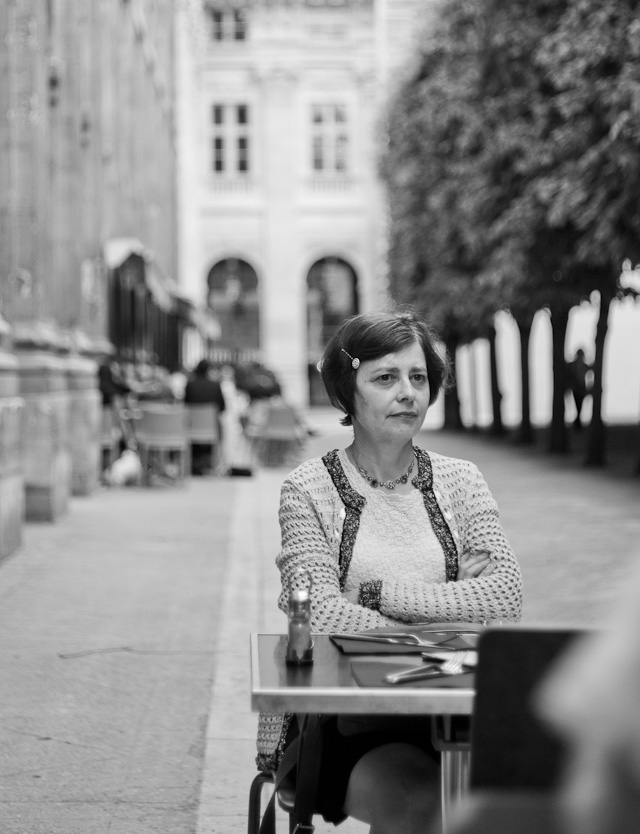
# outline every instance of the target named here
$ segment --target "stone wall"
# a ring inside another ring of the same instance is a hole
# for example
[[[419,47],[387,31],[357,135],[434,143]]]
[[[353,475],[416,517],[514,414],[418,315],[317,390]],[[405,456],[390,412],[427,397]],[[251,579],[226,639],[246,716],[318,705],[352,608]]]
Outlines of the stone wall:
[[[24,443],[22,429],[24,422],[24,401],[19,395],[18,370],[16,356],[0,347],[0,558],[4,558],[21,545],[24,508]]]

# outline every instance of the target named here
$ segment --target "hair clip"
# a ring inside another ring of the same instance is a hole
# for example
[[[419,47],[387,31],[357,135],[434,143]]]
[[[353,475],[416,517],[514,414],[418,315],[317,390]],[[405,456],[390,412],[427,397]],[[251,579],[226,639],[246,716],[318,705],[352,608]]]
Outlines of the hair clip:
[[[351,365],[354,370],[357,370],[360,364],[360,360],[358,358],[354,358],[343,348],[340,349],[347,355],[350,360],[351,358]]]

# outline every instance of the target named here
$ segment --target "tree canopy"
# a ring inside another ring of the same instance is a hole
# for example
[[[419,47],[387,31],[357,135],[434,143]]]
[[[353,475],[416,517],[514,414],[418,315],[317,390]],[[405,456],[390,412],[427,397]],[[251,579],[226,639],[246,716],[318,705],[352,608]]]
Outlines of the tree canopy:
[[[449,0],[442,5],[436,26],[424,37],[417,71],[407,80],[392,103],[388,114],[389,142],[381,165],[389,196],[391,216],[390,266],[392,291],[397,299],[417,303],[448,336],[462,343],[485,333],[497,309],[508,308],[519,323],[530,322],[535,312],[546,306],[556,318],[558,340],[563,341],[569,309],[596,291],[608,302],[618,291],[623,260],[640,261],[640,17],[637,0]]]

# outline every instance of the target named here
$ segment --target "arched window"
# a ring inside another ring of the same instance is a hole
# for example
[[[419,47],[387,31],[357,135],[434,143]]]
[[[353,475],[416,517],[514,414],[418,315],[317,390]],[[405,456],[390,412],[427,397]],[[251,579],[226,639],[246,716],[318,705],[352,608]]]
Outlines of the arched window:
[[[328,341],[344,320],[358,312],[357,277],[353,268],[345,261],[337,257],[326,257],[313,264],[307,276],[307,346],[310,401],[312,405],[326,404],[327,400],[317,367],[318,362]]]
[[[258,277],[252,266],[243,260],[230,258],[219,262],[213,266],[208,275],[208,305],[219,321],[221,330],[220,341],[223,346],[235,350],[258,350],[260,346],[260,330],[258,292]]]

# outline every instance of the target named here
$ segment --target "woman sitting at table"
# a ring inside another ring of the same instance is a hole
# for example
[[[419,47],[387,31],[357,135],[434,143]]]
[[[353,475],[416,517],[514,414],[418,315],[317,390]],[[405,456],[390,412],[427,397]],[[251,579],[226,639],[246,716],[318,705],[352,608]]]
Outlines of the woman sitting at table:
[[[405,623],[504,620],[519,620],[522,590],[520,569],[499,523],[497,506],[480,472],[472,463],[428,452],[412,443],[447,378],[447,362],[428,326],[412,312],[360,315],[345,321],[328,344],[321,363],[322,378],[332,404],[345,415],[341,423],[354,429],[351,445],[305,462],[288,475],[282,487],[280,505],[281,551],[277,559],[283,586],[278,605],[285,611],[290,587],[301,568],[312,578],[312,630],[317,633],[346,632]],[[369,824],[371,834],[425,831],[425,821],[438,807],[438,756],[429,742],[428,719],[341,716],[326,726],[316,809],[328,821],[338,824],[350,816]],[[264,714],[259,718],[258,768],[273,771],[296,726],[291,716]]]

